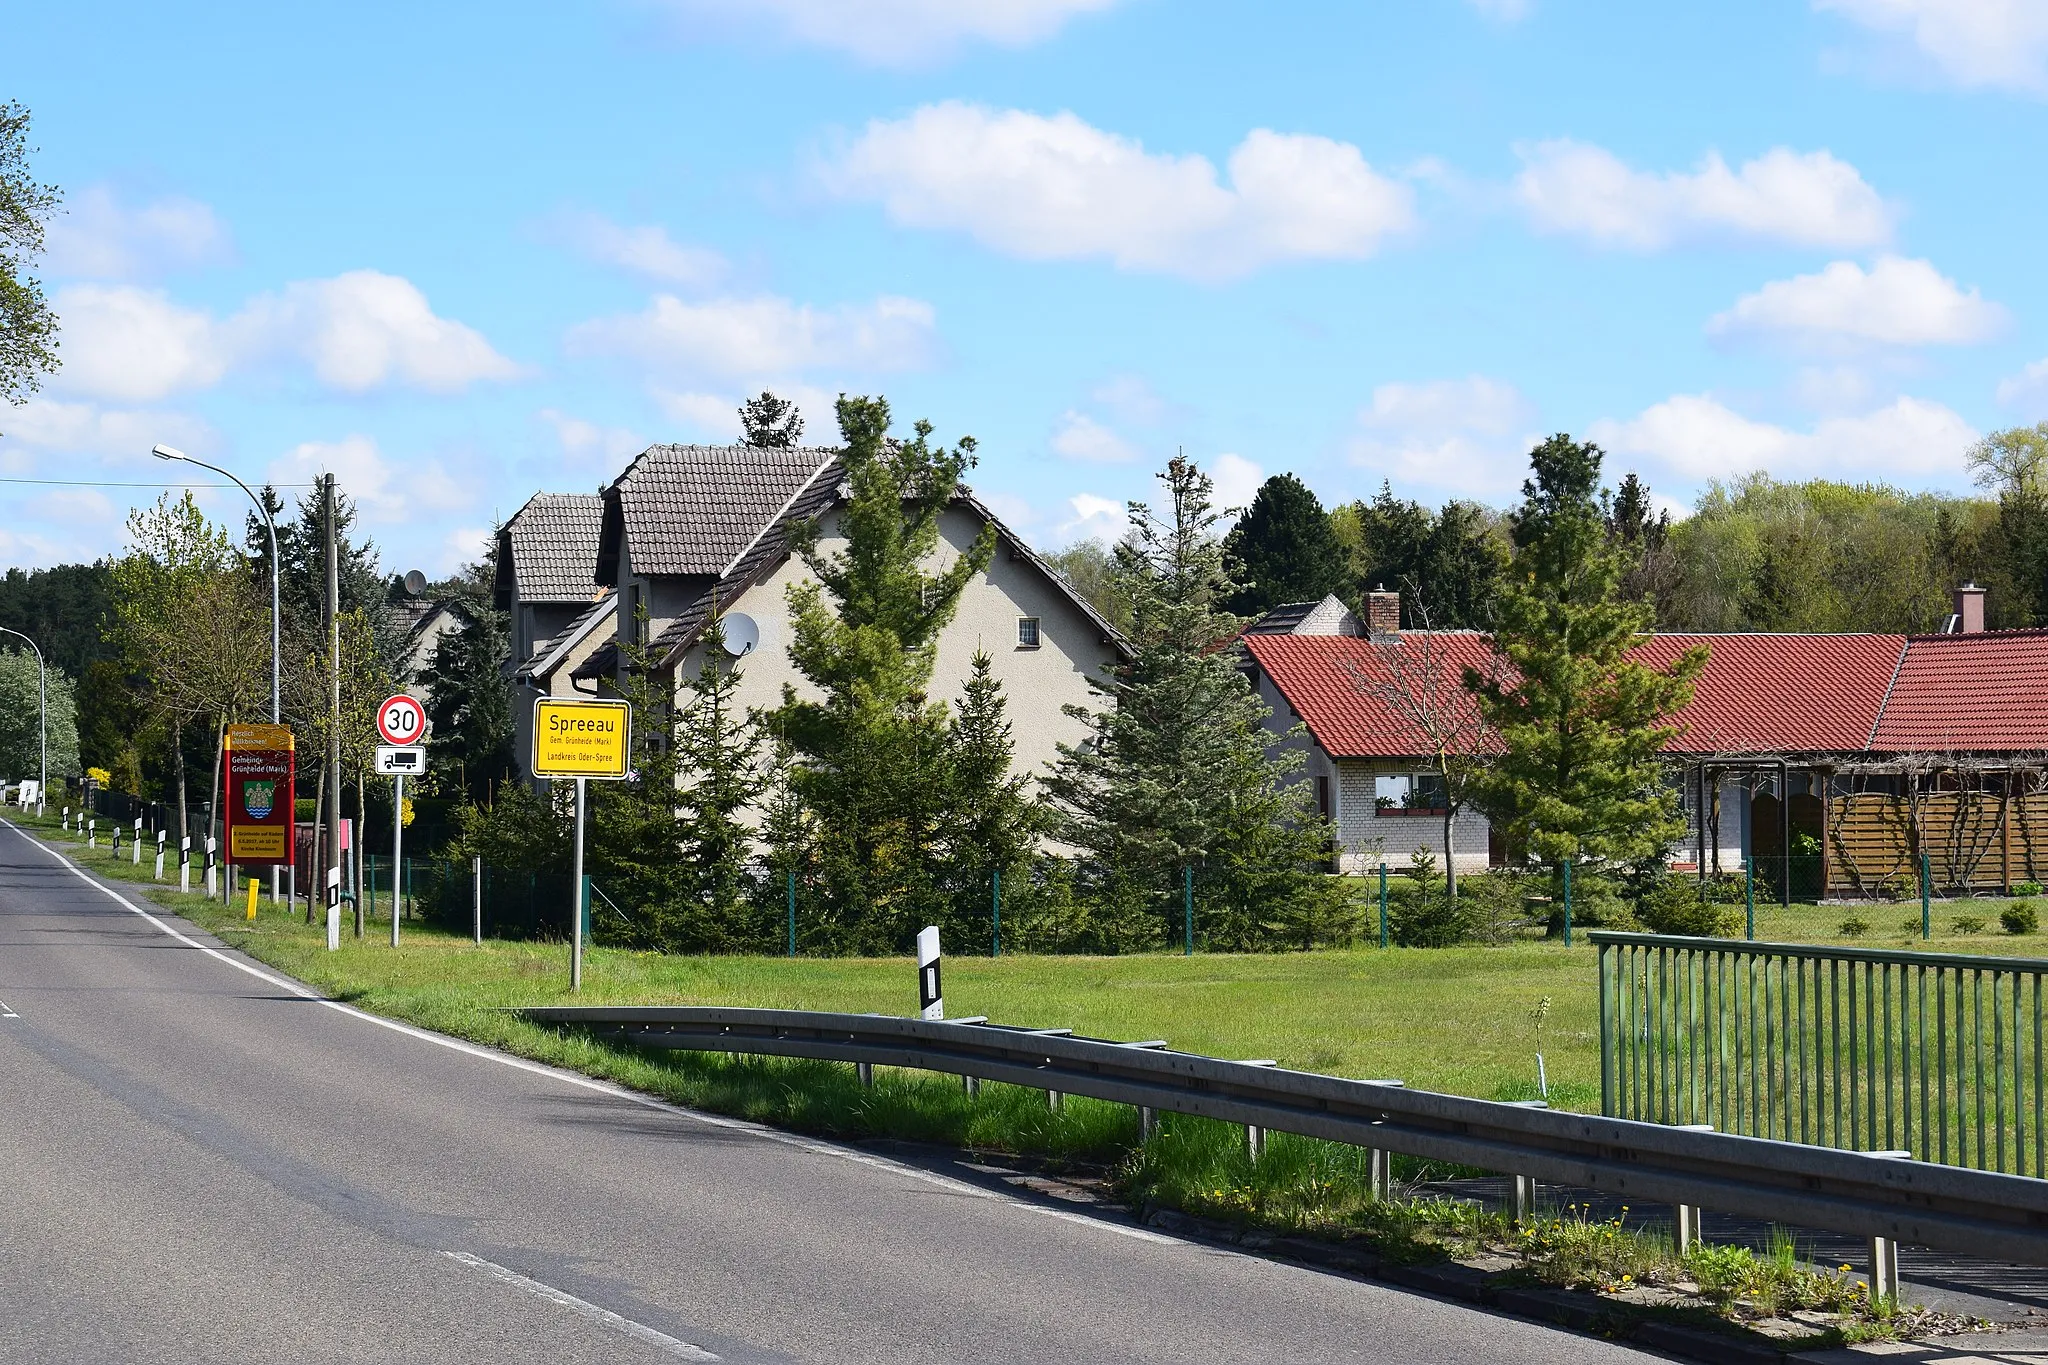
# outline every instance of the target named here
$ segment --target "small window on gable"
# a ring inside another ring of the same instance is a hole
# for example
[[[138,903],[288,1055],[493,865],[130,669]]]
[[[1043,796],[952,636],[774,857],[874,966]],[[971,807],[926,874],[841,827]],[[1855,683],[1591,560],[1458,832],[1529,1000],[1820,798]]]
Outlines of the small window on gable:
[[[1040,647],[1040,618],[1030,617],[1018,617],[1017,644],[1019,649],[1036,649]]]

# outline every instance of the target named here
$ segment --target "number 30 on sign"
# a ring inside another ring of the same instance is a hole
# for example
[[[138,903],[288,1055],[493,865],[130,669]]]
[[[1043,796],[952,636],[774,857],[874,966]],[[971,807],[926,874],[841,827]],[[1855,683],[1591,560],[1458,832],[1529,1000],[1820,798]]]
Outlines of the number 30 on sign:
[[[376,717],[377,730],[387,744],[395,746],[409,746],[419,743],[424,736],[426,728],[426,718],[421,704],[410,695],[398,694],[387,699],[379,706]]]

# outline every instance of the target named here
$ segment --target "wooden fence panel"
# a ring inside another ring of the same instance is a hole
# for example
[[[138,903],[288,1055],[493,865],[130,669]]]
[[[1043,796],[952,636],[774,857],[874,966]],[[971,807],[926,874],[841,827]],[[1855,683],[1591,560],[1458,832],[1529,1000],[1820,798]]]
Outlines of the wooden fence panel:
[[[1830,797],[1828,817],[1829,844],[1829,896],[1847,898],[1874,897],[1889,883],[1895,890],[1902,878],[1910,885],[1917,882],[1910,808],[1905,798],[1881,793],[1856,793]]]

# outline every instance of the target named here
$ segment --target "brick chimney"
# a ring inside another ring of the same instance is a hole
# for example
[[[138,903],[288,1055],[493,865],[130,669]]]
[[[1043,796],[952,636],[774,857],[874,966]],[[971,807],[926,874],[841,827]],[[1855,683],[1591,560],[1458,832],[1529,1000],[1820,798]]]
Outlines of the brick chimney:
[[[1401,601],[1399,592],[1387,590],[1382,585],[1367,593],[1366,627],[1370,637],[1380,637],[1400,633]]]
[[[1985,630],[1985,589],[1971,582],[1967,582],[1954,590],[1953,597],[1955,622],[1952,630],[1958,633],[1979,633]]]

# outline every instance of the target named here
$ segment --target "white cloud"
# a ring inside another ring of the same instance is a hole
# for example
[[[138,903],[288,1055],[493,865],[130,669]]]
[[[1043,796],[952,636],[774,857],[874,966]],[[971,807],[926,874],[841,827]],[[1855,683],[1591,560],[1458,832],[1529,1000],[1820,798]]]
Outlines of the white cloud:
[[[541,409],[537,416],[554,430],[565,456],[572,461],[610,469],[645,449],[649,443],[629,429],[603,426],[564,413],[557,409]]]
[[[1357,433],[1348,446],[1351,463],[1405,490],[1418,486],[1464,497],[1499,499],[1512,493],[1524,475],[1535,409],[1514,386],[1476,374],[1463,379],[1380,384],[1357,417]]]
[[[494,538],[492,528],[488,526],[467,526],[450,530],[436,549],[432,572],[437,576],[452,574],[465,564],[479,561],[491,549]]]
[[[110,185],[94,184],[69,195],[62,211],[50,221],[46,234],[46,264],[51,275],[61,278],[125,279],[157,275],[173,269],[208,264],[233,256],[228,233],[207,204],[181,196],[169,196],[138,205],[125,205]]]
[[[120,401],[151,401],[177,391],[207,387],[219,381],[231,365],[231,354],[217,322],[207,312],[175,305],[163,291],[124,285],[80,284],[58,290],[52,299],[52,310],[60,320],[63,364],[52,383],[54,388]]]
[[[1797,431],[1744,417],[1708,395],[1675,395],[1625,422],[1601,421],[1589,428],[1588,437],[1611,452],[1655,458],[1679,475],[1694,479],[1721,478],[1761,470],[1786,479],[1822,477],[1852,481],[1960,479],[1965,473],[1964,453],[1979,435],[1962,417],[1941,404],[1908,397],[1862,415],[1825,418],[1809,431]]]
[[[1692,173],[1635,171],[1604,148],[1569,140],[1550,140],[1517,149],[1525,164],[1513,189],[1536,228],[1581,237],[1600,245],[1650,251],[1694,239],[1729,237],[1809,246],[1858,247],[1884,243],[1891,235],[1893,212],[1853,166],[1822,150],[1803,154],[1780,146],[1732,170],[1718,152],[1709,152]]]
[[[1120,374],[1109,379],[1091,390],[1091,398],[1122,421],[1139,426],[1158,426],[1174,409],[1174,405],[1157,392],[1147,380],[1135,374]]]
[[[1249,506],[1266,476],[1260,465],[1235,453],[1220,453],[1210,462],[1206,470],[1214,484],[1213,502],[1218,509],[1241,510]]]
[[[1069,515],[1057,524],[1052,535],[1055,545],[1066,545],[1089,539],[1097,539],[1112,543],[1119,541],[1128,529],[1128,511],[1125,504],[1094,494],[1082,493],[1070,497],[1067,502]]]
[[[186,413],[140,410],[110,410],[91,404],[33,398],[15,410],[0,409],[0,431],[7,441],[57,451],[143,459],[154,444],[163,443],[201,455],[218,445],[215,431],[203,420]]]
[[[935,312],[927,302],[885,295],[868,304],[819,309],[774,296],[717,299],[693,304],[669,295],[658,295],[642,313],[593,320],[570,329],[568,347],[578,354],[624,356],[637,361],[651,373],[751,377],[824,369],[877,373],[913,369],[928,363],[935,344]]]
[[[720,253],[703,247],[677,243],[658,225],[621,225],[599,214],[585,212],[561,214],[549,224],[551,232],[567,245],[591,259],[627,270],[653,280],[692,291],[715,287],[729,273],[729,264]]]
[[[393,382],[445,393],[477,381],[512,379],[521,371],[471,328],[434,314],[419,289],[403,278],[364,269],[328,279],[295,282],[276,294],[259,296],[228,320],[176,304],[163,291],[127,285],[76,284],[57,291],[51,306],[62,322],[63,364],[52,384],[64,390],[121,401],[146,401],[218,383],[229,371],[287,355],[303,359],[325,385],[346,392],[361,392]]]
[[[462,486],[436,461],[409,458],[396,465],[383,456],[374,438],[353,433],[337,442],[303,442],[270,464],[268,476],[274,483],[308,484],[320,473],[334,473],[341,491],[357,504],[371,522],[400,522],[465,509],[472,500]]]
[[[2037,0],[1815,0],[1816,9],[1838,13],[1860,26],[1909,45],[1922,65],[1945,81],[1966,88],[1992,88],[2034,93],[2048,92],[2048,6]]]
[[[964,231],[990,248],[1032,260],[1108,259],[1120,267],[1212,279],[1238,276],[1266,265],[1291,260],[1362,259],[1416,223],[1410,188],[1371,169],[1356,146],[1320,137],[1253,130],[1230,154],[1226,187],[1206,156],[1148,153],[1138,141],[1097,129],[1068,111],[1052,116],[949,102],[921,108],[904,120],[874,120],[820,177],[828,188],[844,197],[878,201],[893,220],[914,227]]]
[[[1810,340],[1909,346],[1966,344],[1986,340],[2004,328],[2008,314],[1999,304],[1984,301],[1976,288],[1964,291],[1927,262],[1886,255],[1867,271],[1854,261],[1836,261],[1817,273],[1769,283],[1708,322],[1708,332],[1717,336],[1778,335]]]
[[[768,24],[794,40],[844,51],[864,61],[885,66],[915,65],[947,56],[969,42],[1017,48],[1052,36],[1073,16],[1106,10],[1118,0],[671,0],[674,7],[688,20],[718,24]]]
[[[483,336],[466,325],[435,315],[421,291],[407,279],[372,270],[356,270],[328,279],[294,282],[277,294],[259,297],[227,324],[249,354],[276,347],[305,358],[323,384],[347,392],[361,392],[395,382],[436,392],[454,392],[481,381],[519,378],[520,368],[493,349]]]
[[[2038,412],[2048,416],[2048,357],[2025,366],[2020,372],[2001,381],[1996,392],[1999,403],[2024,408],[2031,414]]]
[[[1082,412],[1070,410],[1064,414],[1051,442],[1053,450],[1066,458],[1093,463],[1128,463],[1140,458],[1141,452],[1115,431]]]

